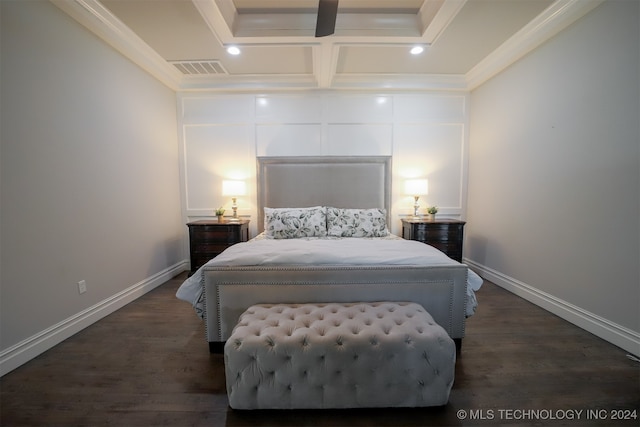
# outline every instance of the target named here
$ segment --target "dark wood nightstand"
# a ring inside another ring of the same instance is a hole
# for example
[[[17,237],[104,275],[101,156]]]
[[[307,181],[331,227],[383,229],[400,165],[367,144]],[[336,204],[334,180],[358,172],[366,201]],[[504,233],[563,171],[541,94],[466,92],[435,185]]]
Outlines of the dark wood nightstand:
[[[417,219],[409,218],[407,219],[402,219],[402,238],[419,241],[435,247],[443,252],[453,259],[462,262],[463,244],[463,232],[465,221],[450,219],[440,219],[430,220],[426,218],[419,218]]]
[[[218,222],[217,220],[200,220],[186,224],[189,228],[190,250],[190,257],[191,267],[190,274],[193,274],[197,269],[235,243],[244,242],[248,240],[248,225],[250,221],[246,220]]]

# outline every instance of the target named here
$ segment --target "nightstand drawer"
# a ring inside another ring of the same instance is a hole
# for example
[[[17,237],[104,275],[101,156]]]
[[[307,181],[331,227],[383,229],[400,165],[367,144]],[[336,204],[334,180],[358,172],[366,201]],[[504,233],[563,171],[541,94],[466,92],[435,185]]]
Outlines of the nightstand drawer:
[[[222,222],[206,220],[192,222],[187,224],[189,230],[191,274],[207,262],[221,253],[230,246],[237,243],[248,241],[248,220],[242,220],[235,222]]]
[[[461,262],[463,250],[463,233],[465,222],[456,220],[430,220],[418,218],[420,219],[402,219],[403,228],[402,231],[402,237],[406,239],[419,241],[430,245],[438,249],[451,258]]]
[[[455,226],[444,224],[436,224],[432,226],[428,226],[424,224],[417,224],[414,232],[415,234],[413,239],[421,241],[438,241],[442,242],[453,241],[458,241],[461,237],[463,232],[461,225]]]
[[[204,227],[200,229],[191,229],[195,232],[192,233],[193,242],[199,244],[212,244],[219,243],[223,244],[232,243],[237,243],[242,241],[241,236],[238,230],[231,227],[221,227],[217,229],[209,227]]]

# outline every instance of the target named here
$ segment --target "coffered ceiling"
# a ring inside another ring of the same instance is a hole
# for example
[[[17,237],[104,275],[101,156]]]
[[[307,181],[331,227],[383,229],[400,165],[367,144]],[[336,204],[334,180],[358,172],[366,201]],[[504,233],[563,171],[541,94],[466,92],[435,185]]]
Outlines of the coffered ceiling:
[[[468,90],[480,84],[597,6],[603,0],[339,0],[334,35],[314,37],[319,0],[50,0],[55,4],[142,67],[175,90],[371,89],[402,90],[445,89]],[[414,45],[425,48],[421,54],[413,55],[409,51]],[[226,50],[232,46],[239,47],[240,54],[232,55]]]

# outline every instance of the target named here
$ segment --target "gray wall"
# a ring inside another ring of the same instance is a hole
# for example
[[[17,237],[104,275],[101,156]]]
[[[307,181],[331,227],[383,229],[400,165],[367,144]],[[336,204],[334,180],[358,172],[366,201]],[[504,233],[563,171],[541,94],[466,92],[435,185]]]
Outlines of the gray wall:
[[[148,290],[184,267],[183,226],[181,219],[175,94],[98,39],[48,1],[9,1],[1,1],[1,92],[1,207],[1,310],[0,357],[4,372]],[[89,290],[80,296],[77,283],[85,279]]]
[[[471,96],[470,145],[466,257],[490,279],[635,353],[640,349],[640,294],[639,123],[640,119],[639,60],[639,3],[632,1],[606,2],[551,40],[473,92]]]

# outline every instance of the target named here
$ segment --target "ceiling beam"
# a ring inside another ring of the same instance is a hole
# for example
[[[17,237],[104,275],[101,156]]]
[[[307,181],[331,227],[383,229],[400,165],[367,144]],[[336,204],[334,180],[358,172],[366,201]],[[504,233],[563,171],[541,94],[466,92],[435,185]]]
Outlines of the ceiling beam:
[[[316,78],[317,84],[319,88],[331,88],[336,71],[339,46],[329,42],[324,42],[319,45],[314,46],[313,51],[313,72]]]
[[[233,32],[232,30],[235,25],[235,21],[237,18],[237,12],[232,0],[192,0],[194,5],[202,17],[216,39],[223,45],[227,45],[233,42]]]
[[[422,36],[426,43],[433,44],[449,25],[468,0],[444,0],[433,16],[432,15],[431,4],[427,9],[426,5],[431,2],[425,1],[419,13],[423,28]]]

